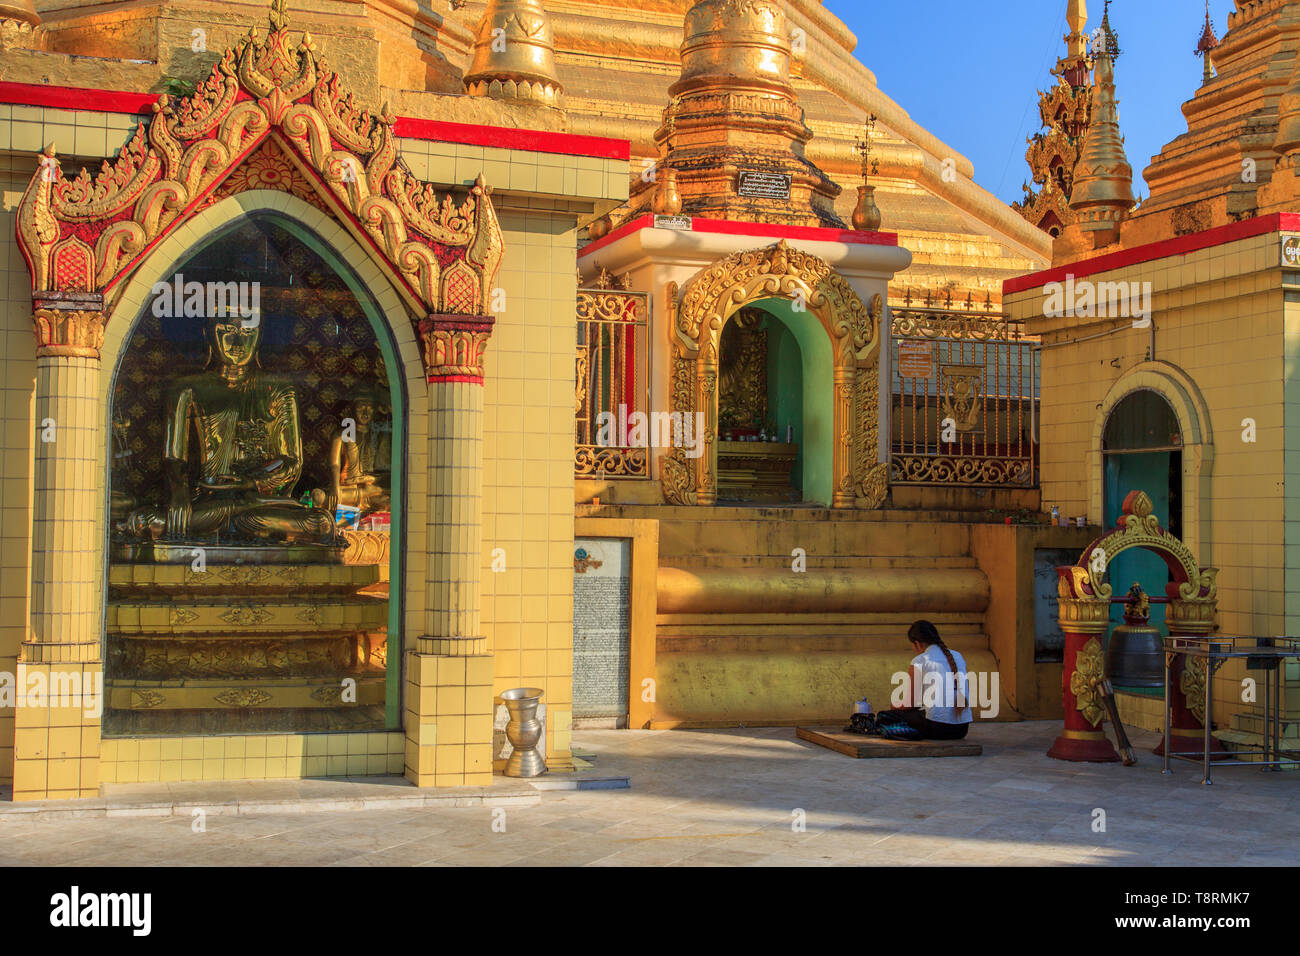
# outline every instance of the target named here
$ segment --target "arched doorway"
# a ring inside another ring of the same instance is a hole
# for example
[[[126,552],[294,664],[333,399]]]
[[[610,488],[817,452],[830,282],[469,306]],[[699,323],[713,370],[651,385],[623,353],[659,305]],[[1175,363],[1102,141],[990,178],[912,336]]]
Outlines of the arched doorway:
[[[833,497],[833,477],[830,466],[833,458],[834,419],[833,392],[825,386],[832,380],[834,362],[829,338],[820,327],[799,320],[789,300],[763,299],[736,313],[723,329],[719,342],[718,486],[720,502],[804,502],[828,506]]]
[[[1102,438],[1104,526],[1115,527],[1127,495],[1140,489],[1149,496],[1156,519],[1175,537],[1183,537],[1183,435],[1174,410],[1161,394],[1151,389],[1139,388],[1120,399],[1107,415]],[[1115,557],[1110,569],[1110,581],[1119,595],[1137,581],[1149,595],[1163,595],[1170,578],[1166,563],[1157,555],[1145,550],[1131,550]],[[1156,627],[1164,626],[1165,605],[1153,605],[1149,622]],[[1123,622],[1123,605],[1115,604],[1111,613],[1112,626]]]
[[[293,217],[261,211],[237,215],[186,251],[182,260],[158,279],[126,332],[109,388],[109,575],[108,579],[105,736],[386,729],[399,726],[402,588],[389,585],[401,581],[406,398],[398,350],[376,301],[337,251]]]
[[[669,503],[713,505],[718,499],[720,338],[732,317],[746,308],[758,308],[787,329],[799,345],[803,436],[801,476],[803,498],[839,507],[880,508],[887,493],[888,463],[879,461],[879,322],[884,309],[881,295],[875,295],[868,310],[846,279],[820,258],[787,245],[784,240],[766,248],[733,254],[703,270],[679,292],[676,283],[669,283],[670,326],[673,330],[674,355],[668,392],[672,415],[696,416],[706,447],[695,457],[678,447],[659,461],[664,495]]]

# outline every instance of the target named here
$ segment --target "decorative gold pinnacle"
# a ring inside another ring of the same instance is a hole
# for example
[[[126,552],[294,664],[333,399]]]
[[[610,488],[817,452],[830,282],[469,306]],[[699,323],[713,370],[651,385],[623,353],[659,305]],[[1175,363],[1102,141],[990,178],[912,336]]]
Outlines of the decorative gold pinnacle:
[[[1095,64],[1092,113],[1077,166],[1070,206],[1084,232],[1096,233],[1095,242],[1101,242],[1114,233],[1133,207],[1132,168],[1126,157],[1119,127],[1115,94],[1114,59],[1118,52],[1117,39],[1109,23],[1107,10],[1094,47]]]
[[[861,174],[865,184],[870,177],[878,172],[878,161],[872,158],[872,138],[877,118],[873,112],[866,117],[863,127],[863,135],[857,139],[855,148],[861,157]]]

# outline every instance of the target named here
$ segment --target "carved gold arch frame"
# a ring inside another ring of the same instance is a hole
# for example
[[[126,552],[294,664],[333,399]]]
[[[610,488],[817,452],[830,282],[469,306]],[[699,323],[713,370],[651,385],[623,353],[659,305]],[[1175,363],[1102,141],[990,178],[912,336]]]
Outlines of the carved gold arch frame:
[[[672,413],[704,413],[704,454],[692,460],[678,447],[660,462],[665,499],[671,503],[709,505],[716,503],[719,343],[724,326],[739,310],[766,298],[787,299],[817,318],[833,345],[833,419],[832,508],[880,508],[888,492],[888,463],[878,462],[879,324],[883,310],[882,296],[873,296],[869,310],[845,278],[819,257],[789,246],[783,240],[769,247],[735,253],[701,271],[685,285],[679,300],[677,283],[668,285],[669,321],[673,360],[669,396]]]
[[[272,10],[270,35],[263,42],[256,28],[224,55],[193,95],[178,100],[164,94],[154,107],[155,114],[93,179],[84,169],[76,178],[65,178],[51,147],[44,152],[18,209],[18,238],[31,272],[35,299],[111,300],[153,247],[207,206],[248,189],[275,189],[297,195],[328,213],[352,233],[397,288],[418,320],[437,314],[483,314],[503,255],[503,235],[481,176],[461,202],[416,179],[398,155],[393,116],[385,105],[378,117],[356,106],[337,75],[328,71],[308,33],[292,42],[281,11]]]
[[[1184,542],[1161,527],[1146,493],[1134,490],[1126,496],[1117,528],[1091,542],[1074,565],[1058,567],[1058,598],[1060,626],[1066,640],[1063,681],[1065,727],[1048,754],[1066,760],[1117,760],[1100,727],[1104,712],[1101,686],[1104,679],[1102,640],[1109,628],[1112,587],[1104,576],[1115,555],[1137,547],[1159,555],[1169,569],[1173,579],[1167,586],[1166,624],[1171,637],[1202,637],[1213,631],[1217,606],[1217,568],[1200,566],[1193,552]],[[1193,688],[1199,672],[1185,669],[1179,672],[1179,686],[1172,688],[1175,732],[1190,730],[1179,717],[1185,711],[1195,715],[1205,689],[1202,682],[1199,694]]]

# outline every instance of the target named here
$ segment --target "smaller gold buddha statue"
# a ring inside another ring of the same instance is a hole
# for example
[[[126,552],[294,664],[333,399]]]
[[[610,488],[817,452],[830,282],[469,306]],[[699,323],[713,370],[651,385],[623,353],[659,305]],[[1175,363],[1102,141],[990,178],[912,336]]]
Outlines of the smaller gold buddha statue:
[[[332,438],[328,458],[331,480],[328,489],[315,489],[312,493],[313,504],[332,516],[339,505],[357,509],[359,516],[388,509],[390,504],[389,479],[391,472],[391,432],[376,418],[385,404],[375,390],[360,389],[348,403],[342,423]]]

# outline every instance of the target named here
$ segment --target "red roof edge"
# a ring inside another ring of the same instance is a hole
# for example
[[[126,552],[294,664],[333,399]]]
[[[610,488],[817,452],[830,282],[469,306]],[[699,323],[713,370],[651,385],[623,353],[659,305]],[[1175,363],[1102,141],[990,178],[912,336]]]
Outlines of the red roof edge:
[[[1300,214],[1287,212],[1269,214],[1179,237],[1158,241],[1058,267],[1005,280],[1002,287],[1004,296],[1065,280],[1069,275],[1078,278],[1178,255],[1184,255],[1231,242],[1279,231],[1300,230]]]
[[[525,129],[496,127],[403,117],[399,117],[393,126],[396,136],[425,140],[627,161],[630,155],[630,144],[627,140]],[[0,81],[0,103],[74,110],[134,114],[149,113],[160,97],[156,94]]]

